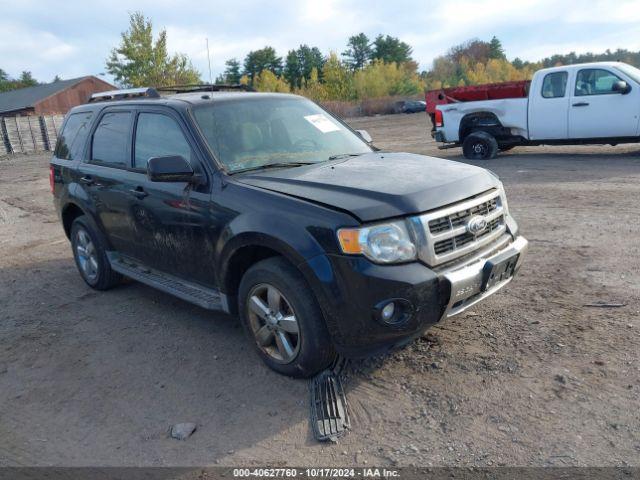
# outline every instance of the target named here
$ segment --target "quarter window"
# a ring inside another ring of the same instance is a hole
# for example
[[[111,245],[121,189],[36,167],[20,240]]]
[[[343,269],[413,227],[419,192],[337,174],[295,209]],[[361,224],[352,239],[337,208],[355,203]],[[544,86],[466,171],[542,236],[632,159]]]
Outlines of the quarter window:
[[[92,112],[84,112],[70,115],[65,124],[61,134],[58,138],[55,150],[55,156],[59,159],[72,160],[79,159],[82,154],[83,147],[84,147],[91,119],[93,115]]]
[[[189,163],[191,160],[191,148],[177,122],[165,115],[152,113],[141,113],[138,118],[136,130],[135,147],[135,168],[140,169],[146,169],[148,160],[153,157],[158,157],[176,155],[183,156]]]
[[[607,70],[599,69],[583,69],[578,72],[576,80],[575,96],[581,96],[592,95],[609,94],[613,93],[613,84],[621,79],[619,77]]]
[[[92,160],[96,162],[107,164],[111,166],[128,167],[130,162],[128,144],[129,146],[129,135],[131,120],[131,112],[111,112],[105,114],[102,118],[93,136],[92,151]]]
[[[565,96],[568,74],[567,72],[554,72],[546,75],[543,81],[542,90],[542,96],[545,98],[559,98]]]

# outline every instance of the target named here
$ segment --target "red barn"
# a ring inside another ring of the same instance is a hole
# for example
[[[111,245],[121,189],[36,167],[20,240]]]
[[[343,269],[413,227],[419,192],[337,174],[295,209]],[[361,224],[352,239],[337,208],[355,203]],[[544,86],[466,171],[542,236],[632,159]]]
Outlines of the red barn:
[[[0,116],[31,115],[39,115],[55,113],[60,113],[64,114],[73,107],[87,102],[90,95],[94,93],[116,89],[116,87],[94,76],[87,76],[78,78],[54,82],[0,93]]]

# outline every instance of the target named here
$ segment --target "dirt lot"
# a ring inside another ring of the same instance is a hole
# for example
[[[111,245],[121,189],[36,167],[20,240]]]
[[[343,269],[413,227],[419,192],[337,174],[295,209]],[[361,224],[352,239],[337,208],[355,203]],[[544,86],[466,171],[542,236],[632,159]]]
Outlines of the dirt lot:
[[[485,164],[499,174],[506,185],[510,207],[530,243],[530,253],[519,277],[505,290],[466,314],[443,322],[407,348],[389,356],[351,365],[346,384],[354,429],[337,444],[316,444],[309,429],[307,383],[278,376],[265,368],[251,350],[235,318],[213,314],[134,282],[105,293],[94,292],[81,281],[72,260],[70,248],[53,211],[47,180],[47,155],[0,159],[0,465],[224,465],[249,464],[337,466],[354,465],[640,465],[640,146],[595,147],[517,149]],[[380,147],[461,159],[459,150],[438,151],[427,134],[424,114],[354,119],[355,128],[366,128]],[[167,430],[174,422],[197,422],[195,435],[183,442],[168,438]],[[622,303],[620,308],[587,307],[595,302]]]

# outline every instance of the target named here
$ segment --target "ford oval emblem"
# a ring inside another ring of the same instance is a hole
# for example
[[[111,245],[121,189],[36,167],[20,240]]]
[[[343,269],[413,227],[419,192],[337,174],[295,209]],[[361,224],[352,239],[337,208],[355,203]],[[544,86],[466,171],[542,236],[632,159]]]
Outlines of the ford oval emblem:
[[[468,232],[474,235],[477,235],[484,231],[487,227],[487,219],[483,216],[473,216],[468,222],[466,226]]]

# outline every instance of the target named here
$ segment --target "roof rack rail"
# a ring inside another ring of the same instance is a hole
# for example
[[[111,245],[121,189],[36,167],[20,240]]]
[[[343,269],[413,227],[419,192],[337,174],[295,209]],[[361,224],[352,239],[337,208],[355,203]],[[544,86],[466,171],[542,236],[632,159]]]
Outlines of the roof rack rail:
[[[159,92],[155,89],[150,87],[144,87],[140,88],[136,88],[116,90],[107,91],[95,93],[90,96],[88,103],[92,103],[104,101],[110,101],[131,99],[138,98],[160,98]]]
[[[159,92],[183,93],[196,92],[207,92],[230,91],[246,91],[251,92],[255,91],[251,86],[242,84],[188,84],[184,85],[180,85],[159,87],[155,88]]]

